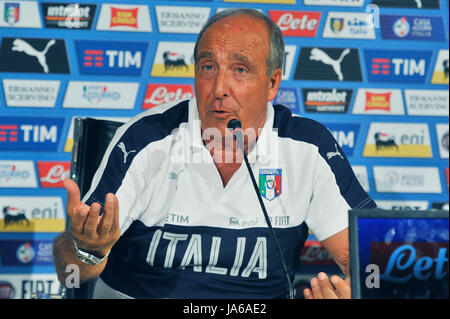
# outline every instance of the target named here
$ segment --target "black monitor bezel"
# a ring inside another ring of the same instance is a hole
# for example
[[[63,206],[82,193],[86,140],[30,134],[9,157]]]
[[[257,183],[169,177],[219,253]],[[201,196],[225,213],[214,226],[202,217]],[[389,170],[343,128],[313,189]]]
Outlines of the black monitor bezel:
[[[349,210],[349,237],[350,269],[352,298],[357,299],[361,299],[360,274],[359,250],[358,225],[358,218],[419,218],[442,219],[449,218],[449,211],[443,210],[395,210],[373,209],[358,209],[354,210]]]

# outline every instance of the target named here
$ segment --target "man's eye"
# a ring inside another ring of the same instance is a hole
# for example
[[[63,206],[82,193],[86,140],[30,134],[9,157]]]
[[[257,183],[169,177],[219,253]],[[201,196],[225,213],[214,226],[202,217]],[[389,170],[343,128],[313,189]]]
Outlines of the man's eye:
[[[206,71],[210,71],[213,70],[213,66],[211,65],[204,65],[203,64],[202,69]]]
[[[245,73],[246,71],[246,69],[242,67],[238,67],[237,69],[236,67],[236,72],[239,73]]]

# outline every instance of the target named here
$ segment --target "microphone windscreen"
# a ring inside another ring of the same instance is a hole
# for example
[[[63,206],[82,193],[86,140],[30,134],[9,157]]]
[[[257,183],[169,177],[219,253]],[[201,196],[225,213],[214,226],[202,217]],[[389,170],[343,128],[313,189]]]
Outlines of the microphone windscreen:
[[[228,128],[234,130],[240,128],[241,128],[241,122],[239,120],[235,119],[232,119],[228,122],[227,127]]]

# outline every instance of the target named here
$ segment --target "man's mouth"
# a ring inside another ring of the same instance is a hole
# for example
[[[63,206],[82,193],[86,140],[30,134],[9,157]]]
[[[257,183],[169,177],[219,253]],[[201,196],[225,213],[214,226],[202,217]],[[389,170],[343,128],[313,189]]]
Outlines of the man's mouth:
[[[219,118],[225,118],[229,117],[232,113],[227,111],[219,110],[213,110],[212,113],[214,117]]]

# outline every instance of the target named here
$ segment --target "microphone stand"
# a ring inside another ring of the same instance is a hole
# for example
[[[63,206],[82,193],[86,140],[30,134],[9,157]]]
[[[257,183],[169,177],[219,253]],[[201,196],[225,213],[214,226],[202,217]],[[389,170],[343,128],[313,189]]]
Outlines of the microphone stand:
[[[281,262],[283,270],[287,282],[288,296],[287,294],[288,299],[295,299],[296,295],[296,291],[293,287],[287,268],[283,252],[282,252],[278,241],[272,226],[264,204],[257,184],[248,160],[246,152],[245,152],[243,135],[242,132],[241,123],[237,120],[230,120],[227,127],[233,129],[232,133],[234,138],[236,142],[237,148],[240,149],[243,155],[246,166],[252,181],[253,186],[258,198],[261,207],[272,239],[273,240]]]

